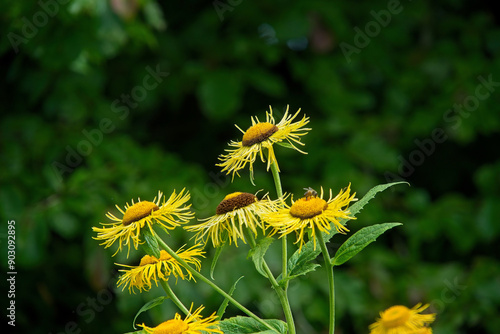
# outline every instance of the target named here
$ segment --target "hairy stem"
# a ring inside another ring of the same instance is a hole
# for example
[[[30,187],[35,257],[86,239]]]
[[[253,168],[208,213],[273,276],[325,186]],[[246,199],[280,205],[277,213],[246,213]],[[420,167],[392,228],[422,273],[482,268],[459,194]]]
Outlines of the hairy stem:
[[[273,162],[271,165],[271,169],[275,185],[278,198],[282,198],[283,194],[280,177],[279,175],[279,171],[277,163]],[[287,271],[287,263],[288,259],[287,252],[287,237],[288,236],[284,235],[281,237],[282,241],[282,276],[285,280],[288,274]],[[288,286],[288,280],[284,289],[286,294]]]
[[[319,229],[315,227],[316,230],[315,233],[319,242],[323,256],[326,270],[327,274],[329,290],[329,334],[333,334],[335,329],[335,294],[334,279],[333,266],[331,263],[331,259],[325,242],[322,233]]]
[[[281,288],[279,284],[276,280],[269,267],[265,259],[261,259],[263,260],[263,269],[278,297],[282,306],[285,317],[287,324],[289,334],[294,334],[296,333],[294,321],[293,316],[288,298],[285,289]],[[256,243],[254,237],[250,231],[246,230],[246,238],[249,242],[252,249],[256,248]]]
[[[185,306],[178,298],[173,291],[169,285],[167,281],[160,280],[160,283],[165,291],[167,295],[174,303],[185,315],[189,315],[190,313],[188,309]]]
[[[275,332],[278,331],[275,329],[260,318],[237,301],[223,290],[192,267],[177,255],[157,234],[156,236],[158,242],[162,248],[166,250],[168,254],[178,262],[196,278],[202,281],[212,287],[216,291],[223,296],[243,312],[266,327]]]

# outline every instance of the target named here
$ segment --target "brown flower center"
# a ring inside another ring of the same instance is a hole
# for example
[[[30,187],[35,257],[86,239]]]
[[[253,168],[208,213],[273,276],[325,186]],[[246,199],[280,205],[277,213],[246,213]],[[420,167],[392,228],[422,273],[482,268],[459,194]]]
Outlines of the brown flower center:
[[[320,214],[328,208],[328,203],[324,200],[318,197],[311,198],[302,198],[294,202],[290,208],[290,214],[295,217],[302,219],[307,219],[312,218]]]
[[[242,143],[243,146],[250,146],[254,144],[262,142],[267,139],[273,134],[280,129],[275,125],[267,122],[259,123],[252,126],[247,130],[243,136]]]
[[[216,209],[216,214],[220,215],[238,209],[245,207],[257,201],[257,197],[253,194],[240,192],[236,192],[228,195],[220,202]]]
[[[397,305],[398,306],[393,306],[388,309],[382,313],[381,318],[383,324],[385,328],[389,329],[390,328],[395,328],[404,325],[410,317],[411,314],[409,309],[405,306]]]
[[[153,329],[153,334],[180,334],[184,333],[189,329],[189,325],[183,321],[179,319],[172,319],[162,323]]]
[[[126,226],[130,224],[148,216],[154,211],[160,210],[159,208],[155,203],[147,201],[142,201],[133,205],[127,209],[123,217],[122,222],[123,225]]]

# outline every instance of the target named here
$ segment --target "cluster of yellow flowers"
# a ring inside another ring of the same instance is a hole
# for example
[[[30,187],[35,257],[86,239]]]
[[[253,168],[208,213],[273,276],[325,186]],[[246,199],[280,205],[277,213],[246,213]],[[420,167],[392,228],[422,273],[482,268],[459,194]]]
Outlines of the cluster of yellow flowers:
[[[324,199],[323,188],[319,194],[310,188],[303,197],[287,205],[288,195],[282,195],[273,201],[266,195],[259,199],[256,195],[245,192],[237,192],[229,194],[220,202],[215,211],[215,215],[205,219],[200,219],[201,223],[184,226],[187,231],[195,233],[196,245],[186,250],[181,247],[174,258],[164,250],[157,256],[150,254],[144,256],[137,267],[119,264],[123,273],[118,282],[118,286],[135,293],[135,289],[147,291],[152,287],[152,282],[167,281],[172,276],[183,279],[193,279],[193,275],[183,266],[187,263],[199,271],[201,266],[200,257],[204,256],[203,247],[210,241],[214,247],[219,247],[226,243],[238,245],[238,239],[246,244],[249,233],[257,236],[259,231],[268,236],[278,235],[283,236],[296,232],[296,241],[301,249],[308,234],[316,247],[316,231],[329,232],[333,226],[340,234],[349,231],[340,221],[344,219],[356,219],[349,216],[348,204],[356,200],[355,193],[351,195],[350,184],[335,196],[330,188],[328,200]],[[142,237],[146,230],[155,235],[154,224],[167,232],[184,224],[195,218],[191,208],[189,192],[184,189],[178,193],[174,190],[167,200],[160,191],[153,201],[132,201],[131,205],[127,203],[123,209],[116,205],[122,217],[117,217],[110,212],[106,216],[113,222],[101,223],[103,227],[93,227],[93,231],[98,233],[95,239],[107,248],[116,243],[118,248],[114,255],[126,247],[128,257],[131,247],[137,250],[144,241]],[[227,174],[239,175],[239,171],[248,165],[253,180],[253,166],[258,154],[263,163],[267,163],[267,170],[274,164],[279,172],[273,145],[278,143],[303,153],[296,145],[303,145],[300,139],[311,129],[305,127],[310,119],[306,117],[294,122],[300,111],[291,115],[286,111],[281,121],[276,124],[271,108],[266,114],[266,122],[252,118],[252,126],[243,132],[242,140],[229,142],[230,149],[220,156],[220,165]],[[194,313],[190,312],[183,321],[178,313],[174,318],[152,328],[142,325],[146,333],[222,333],[218,328],[218,320],[215,313],[203,320],[200,314],[203,308],[201,305]],[[408,331],[395,329],[403,319],[402,307],[396,306],[401,319],[395,320],[391,309],[381,314],[381,320],[371,326],[371,333],[377,334],[386,333],[392,334],[411,333]],[[423,308],[407,310],[408,314],[403,322],[411,330],[418,330],[421,322],[430,323],[431,315],[417,315]],[[184,264],[179,262],[177,257],[183,260]]]

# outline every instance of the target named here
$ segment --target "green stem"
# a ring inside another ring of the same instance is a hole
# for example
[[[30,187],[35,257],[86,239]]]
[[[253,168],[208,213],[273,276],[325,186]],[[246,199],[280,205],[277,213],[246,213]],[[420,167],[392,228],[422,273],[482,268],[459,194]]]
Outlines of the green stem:
[[[271,163],[271,169],[275,185],[278,198],[282,198],[283,194],[279,172],[278,166],[276,162]],[[287,276],[287,263],[288,259],[287,254],[287,237],[288,236],[284,235],[281,237],[282,241],[282,276],[285,280]],[[288,281],[286,281],[284,290],[286,295],[286,293],[288,286]]]
[[[147,254],[154,257],[159,258],[160,256],[160,248],[159,248],[156,236],[149,230],[145,229],[141,231],[142,236],[140,237],[145,241],[142,245],[142,247]],[[185,306],[179,299],[175,294],[169,285],[167,281],[160,280],[160,284],[165,291],[167,295],[181,311],[187,315],[191,314]]]
[[[325,242],[322,233],[319,229],[315,227],[315,234],[319,242],[323,256],[325,265],[325,268],[327,272],[328,283],[329,287],[329,312],[330,310],[329,319],[329,334],[333,334],[335,329],[335,292],[334,281],[333,266],[331,263],[331,259]]]
[[[273,162],[271,165],[271,169],[274,180],[275,185],[276,189],[277,195],[279,198],[283,196],[281,182],[279,174],[279,170],[277,164],[278,163]]]
[[[288,273],[287,264],[288,260],[287,249],[287,235],[281,236],[282,242],[282,277],[285,282],[283,288],[277,287],[280,289],[277,292],[283,307],[283,310],[287,321],[288,327],[290,334],[295,333],[295,327],[293,317],[290,306],[287,294],[289,283],[287,279]],[[279,169],[277,163],[273,162],[271,165],[271,169],[275,185],[277,195],[280,200],[283,196],[281,181],[279,173]],[[268,269],[269,269],[265,263],[264,267]]]
[[[263,260],[263,268],[267,276],[281,303],[287,324],[289,334],[294,334],[296,333],[294,321],[293,316],[288,298],[285,290],[281,288],[276,280],[269,267],[265,259],[261,259]],[[251,232],[247,229],[245,234],[248,241],[252,249],[256,248],[256,243],[254,237]]]
[[[189,265],[174,252],[157,234],[156,237],[158,242],[167,252],[171,256],[178,262],[196,278],[204,282],[210,286],[216,291],[223,296],[243,312],[269,329],[275,332],[278,331],[257,316],[252,312],[242,305],[231,296],[215,284]]]
[[[182,310],[182,312],[186,315],[190,315],[189,311],[185,306],[178,298],[173,291],[169,285],[167,281],[161,280],[160,279],[160,283],[165,291],[167,295],[174,303],[178,308]]]

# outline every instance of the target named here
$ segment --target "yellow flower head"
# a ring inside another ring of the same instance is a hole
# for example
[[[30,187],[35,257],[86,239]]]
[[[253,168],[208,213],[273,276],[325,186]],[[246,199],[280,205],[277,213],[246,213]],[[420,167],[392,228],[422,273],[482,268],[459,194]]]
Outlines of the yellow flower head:
[[[293,115],[288,114],[288,107],[281,121],[277,125],[272,114],[272,109],[270,106],[270,112],[266,112],[266,122],[260,122],[257,117],[251,118],[252,126],[245,131],[236,126],[243,134],[242,141],[230,141],[229,146],[235,148],[226,150],[227,154],[222,154],[218,159],[222,161],[217,166],[223,167],[222,171],[226,171],[227,174],[232,173],[233,179],[235,174],[239,175],[238,171],[244,168],[248,162],[251,176],[253,180],[253,163],[255,162],[257,154],[259,154],[262,162],[266,162],[263,153],[264,149],[268,149],[267,166],[267,171],[274,162],[278,167],[273,147],[274,143],[279,143],[286,140],[291,147],[300,152],[306,154],[293,144],[305,145],[300,140],[301,136],[305,135],[311,128],[302,128],[309,122],[309,118],[305,116],[299,121],[292,123],[299,113],[300,109]]]
[[[117,285],[119,287],[123,285],[122,291],[128,286],[129,292],[135,293],[135,288],[139,288],[139,292],[150,290],[153,280],[157,286],[159,279],[166,281],[173,275],[177,279],[194,279],[191,273],[182,267],[182,265],[169,255],[165,250],[161,250],[160,254],[160,258],[148,255],[144,256],[141,260],[139,266],[132,266],[116,264],[129,269],[119,271],[124,273],[119,279]],[[187,263],[194,265],[199,272],[201,266],[201,262],[197,257],[204,257],[204,253],[201,249],[201,245],[196,245],[184,251],[182,247],[175,253]]]
[[[420,303],[411,309],[400,305],[393,306],[382,312],[380,312],[380,318],[374,323],[370,325],[370,334],[404,334],[417,333],[421,334],[428,333],[432,333],[432,329],[425,327],[435,320],[435,314],[419,314],[429,306],[428,304],[423,306]]]
[[[257,227],[265,231],[265,226],[259,219],[260,215],[274,211],[277,207],[279,201],[272,201],[266,196],[260,200],[253,194],[241,192],[236,192],[228,195],[223,199],[217,207],[215,216],[203,219],[204,223],[185,227],[188,231],[197,232],[196,239],[202,240],[206,243],[208,238],[211,239],[214,247],[218,247],[222,245],[227,238],[237,246],[237,240],[240,239],[245,243],[244,228],[248,229],[257,236]]]
[[[173,229],[183,223],[185,223],[194,217],[194,214],[189,211],[190,205],[185,205],[190,198],[189,191],[184,193],[184,189],[178,194],[174,191],[168,200],[162,199],[163,193],[159,192],[157,197],[152,202],[146,201],[140,201],[136,203],[132,200],[132,205],[126,203],[124,212],[117,204],[117,209],[122,213],[123,217],[119,218],[109,212],[105,216],[114,222],[110,223],[101,223],[102,227],[92,227],[93,231],[98,233],[94,239],[104,241],[100,244],[108,248],[116,242],[118,242],[118,249],[112,256],[116,255],[124,245],[128,247],[127,258],[129,254],[131,243],[136,250],[141,242],[140,237],[141,229],[146,227],[153,231],[153,223],[157,224],[166,230]]]
[[[350,196],[350,184],[345,190],[341,190],[336,197],[332,198],[332,190],[330,190],[330,196],[328,201],[323,199],[323,189],[321,189],[321,195],[318,197],[316,192],[309,188],[304,197],[292,202],[291,206],[286,205],[276,212],[273,212],[262,215],[262,219],[270,225],[273,229],[271,235],[278,232],[282,235],[286,235],[293,232],[297,233],[297,239],[296,243],[300,243],[300,250],[305,242],[304,237],[309,230],[316,248],[316,227],[322,232],[328,232],[331,228],[331,222],[339,233],[344,233],[349,230],[339,222],[339,219],[355,219],[354,217],[350,217],[347,208],[350,202],[355,200],[355,193]]]
[[[200,312],[205,308],[201,306],[193,313],[191,313],[192,306],[191,305],[190,314],[183,321],[177,312],[174,319],[168,320],[153,328],[143,325],[145,324],[140,325],[146,333],[153,334],[199,334],[203,332],[208,334],[213,333],[223,334],[222,330],[219,330],[217,317],[215,312],[209,317],[202,319]]]

